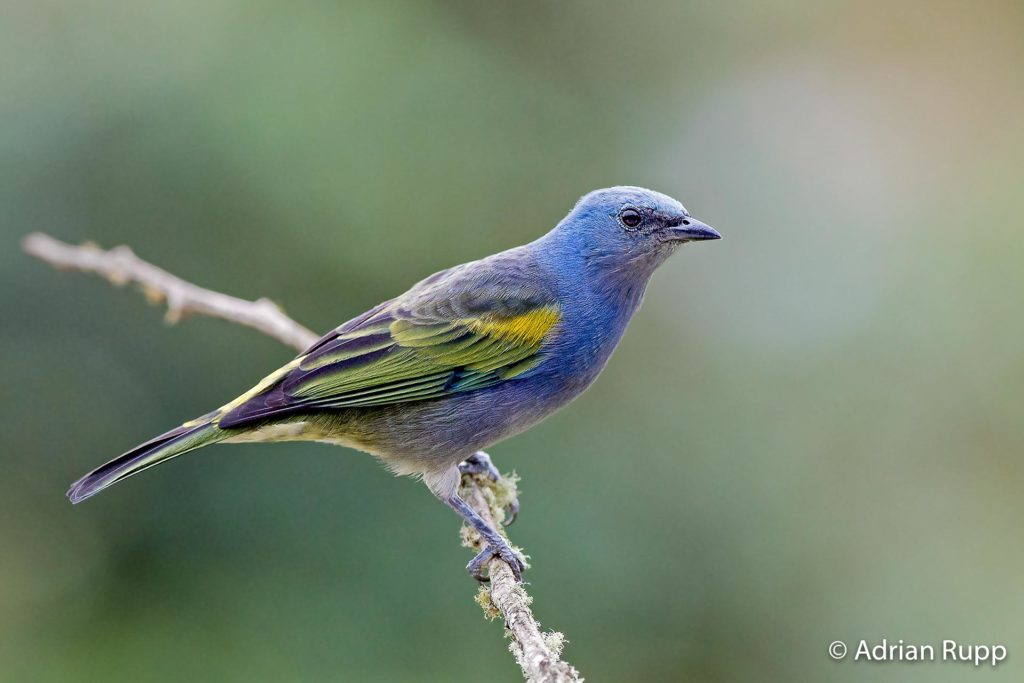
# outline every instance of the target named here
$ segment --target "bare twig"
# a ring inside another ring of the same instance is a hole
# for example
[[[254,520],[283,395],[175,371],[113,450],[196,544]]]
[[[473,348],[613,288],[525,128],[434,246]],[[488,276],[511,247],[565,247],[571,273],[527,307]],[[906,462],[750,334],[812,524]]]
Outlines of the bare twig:
[[[70,245],[42,233],[33,233],[23,238],[22,245],[25,251],[57,268],[95,273],[120,286],[129,283],[138,285],[151,303],[167,302],[167,321],[174,323],[186,314],[198,314],[223,319],[255,329],[301,351],[316,340],[318,336],[289,317],[276,305],[266,298],[249,301],[196,286],[139,258],[125,245],[106,251],[92,244]],[[522,670],[525,679],[531,683],[574,683],[582,680],[574,668],[559,658],[564,636],[556,631],[543,634],[529,606],[532,599],[516,581],[510,566],[498,557],[489,564],[490,585],[482,588],[477,599],[490,617],[502,617],[512,641],[510,648]],[[465,500],[488,522],[501,521],[503,503],[516,495],[514,480],[507,477],[497,486],[484,477],[465,475],[461,491]],[[471,545],[480,543],[472,530],[463,526],[463,538]]]
[[[130,282],[138,285],[151,303],[167,302],[167,320],[172,323],[191,313],[220,318],[255,329],[299,350],[306,348],[317,339],[317,335],[288,317],[276,304],[265,298],[249,301],[199,287],[167,272],[137,257],[129,247],[122,246],[106,251],[91,244],[77,246],[69,245],[42,233],[32,233],[23,238],[22,247],[28,253],[58,268],[76,270],[98,274],[120,287]]]

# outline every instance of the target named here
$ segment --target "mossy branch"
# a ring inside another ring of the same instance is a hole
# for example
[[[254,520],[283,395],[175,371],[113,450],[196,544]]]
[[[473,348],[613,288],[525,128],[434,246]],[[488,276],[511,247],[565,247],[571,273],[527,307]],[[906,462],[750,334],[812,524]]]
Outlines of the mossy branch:
[[[316,341],[317,335],[293,320],[267,298],[249,301],[203,288],[181,279],[141,259],[126,245],[105,251],[93,244],[69,245],[42,233],[32,233],[23,239],[22,246],[27,253],[57,268],[98,274],[119,287],[129,283],[137,285],[151,304],[167,302],[167,321],[174,323],[189,313],[219,318],[255,329],[301,351]],[[494,558],[489,565],[490,583],[480,587],[476,599],[489,619],[504,618],[507,635],[513,640],[509,647],[521,669],[525,680],[531,683],[575,683],[583,680],[575,668],[560,659],[564,636],[556,632],[542,633],[530,607],[532,600],[523,586],[516,582],[511,568],[499,558]],[[506,504],[517,498],[516,477],[506,476],[496,483],[481,475],[463,475],[460,495],[485,520],[500,529]],[[461,533],[464,545],[479,549],[480,540],[474,531],[463,525]]]

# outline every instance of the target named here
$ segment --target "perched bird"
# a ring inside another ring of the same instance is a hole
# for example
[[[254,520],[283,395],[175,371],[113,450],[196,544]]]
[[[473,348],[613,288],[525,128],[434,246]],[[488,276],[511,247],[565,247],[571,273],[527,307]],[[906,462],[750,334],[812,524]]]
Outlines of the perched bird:
[[[484,449],[535,424],[575,398],[597,378],[641,302],[652,273],[684,242],[720,239],[717,231],[691,216],[679,202],[663,194],[637,187],[615,187],[587,193],[555,228],[532,243],[436,273],[405,292],[332,330],[300,355],[230,403],[140,445],[83,477],[67,493],[75,504],[136,473],[177,456],[217,442],[318,440],[362,450],[378,457],[395,473],[420,476],[435,496],[448,505],[479,532],[487,545],[466,567],[473,576],[484,581],[483,568],[492,557],[501,556],[520,580],[524,563],[500,533],[474,512],[457,494],[460,472],[473,471],[499,476]]]

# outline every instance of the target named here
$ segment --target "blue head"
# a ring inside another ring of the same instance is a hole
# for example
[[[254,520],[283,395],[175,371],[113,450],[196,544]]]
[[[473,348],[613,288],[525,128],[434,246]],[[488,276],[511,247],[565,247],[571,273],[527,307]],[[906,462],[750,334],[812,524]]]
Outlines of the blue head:
[[[693,218],[680,202],[664,194],[638,187],[619,186],[594,191],[581,198],[573,209],[546,238],[555,244],[562,257],[582,256],[582,266],[592,274],[625,281],[646,281],[657,267],[682,244],[694,241],[721,239],[721,235],[711,227]]]

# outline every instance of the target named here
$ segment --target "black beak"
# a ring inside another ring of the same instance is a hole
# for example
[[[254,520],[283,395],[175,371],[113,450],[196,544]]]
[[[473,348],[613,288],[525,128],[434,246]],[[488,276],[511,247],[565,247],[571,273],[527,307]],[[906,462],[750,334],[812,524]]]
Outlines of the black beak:
[[[692,241],[714,240],[721,239],[721,234],[711,227],[691,217],[688,217],[682,220],[680,224],[668,229],[668,233],[671,239],[685,242]]]

